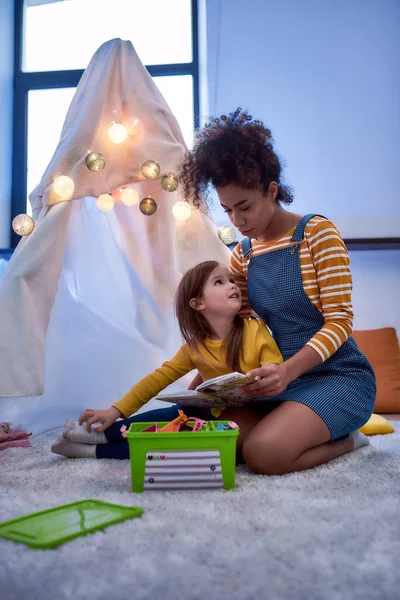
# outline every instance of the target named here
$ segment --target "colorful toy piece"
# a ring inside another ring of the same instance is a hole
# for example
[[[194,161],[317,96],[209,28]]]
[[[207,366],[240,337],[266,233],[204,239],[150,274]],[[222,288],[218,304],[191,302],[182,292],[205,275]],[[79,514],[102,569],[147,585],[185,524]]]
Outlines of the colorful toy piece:
[[[159,430],[158,425],[155,423],[149,427],[141,431],[145,432],[158,432]]]
[[[214,421],[208,421],[203,424],[201,431],[206,432],[215,432],[217,429],[217,427]]]
[[[147,432],[166,432],[191,431],[195,432],[206,431],[210,432],[231,430],[234,429],[238,429],[238,425],[234,422],[219,423],[217,426],[214,421],[205,421],[201,419],[193,417],[187,417],[182,410],[179,410],[179,416],[169,423],[160,428],[156,422],[141,431],[142,433]],[[122,435],[126,438],[126,427],[122,425],[121,430]]]
[[[187,417],[182,410],[179,410],[179,416],[175,419],[160,429],[158,430],[161,432],[178,432],[182,424],[186,422],[188,419]]]
[[[183,425],[194,432],[195,431],[199,431],[203,428],[201,427],[207,422],[199,418],[189,417],[185,423]]]

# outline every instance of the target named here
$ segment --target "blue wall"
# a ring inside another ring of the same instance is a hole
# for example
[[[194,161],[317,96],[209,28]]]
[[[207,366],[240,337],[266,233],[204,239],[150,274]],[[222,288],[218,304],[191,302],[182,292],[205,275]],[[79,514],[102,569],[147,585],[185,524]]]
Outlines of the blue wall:
[[[9,248],[10,238],[11,196],[12,152],[12,129],[13,107],[13,74],[14,26],[13,21],[14,17],[13,0],[1,0],[0,5],[0,99],[1,113],[0,136],[0,248]]]
[[[209,113],[215,115],[233,110],[238,106],[246,107],[254,117],[263,119],[275,137],[278,151],[286,161],[286,178],[295,190],[294,210],[301,213],[314,211],[329,215],[337,224],[345,237],[400,237],[400,2],[396,0],[245,0],[208,0],[208,29]]]
[[[294,212],[305,213],[313,211],[324,214],[334,220],[345,237],[400,237],[400,2],[395,0],[235,0],[207,0],[209,115],[216,115],[228,112],[240,106],[248,109],[254,117],[263,119],[273,132],[278,150],[286,161],[285,175],[295,192]],[[387,251],[352,251],[351,256],[354,289],[355,329],[395,326],[400,333],[400,250]],[[219,223],[228,220],[222,213],[216,215]]]

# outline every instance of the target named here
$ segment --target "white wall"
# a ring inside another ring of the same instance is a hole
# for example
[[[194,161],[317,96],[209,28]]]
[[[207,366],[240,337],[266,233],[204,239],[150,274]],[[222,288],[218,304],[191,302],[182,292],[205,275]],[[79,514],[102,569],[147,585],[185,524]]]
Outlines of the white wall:
[[[13,56],[14,22],[13,0],[1,0],[0,5],[0,98],[1,114],[0,137],[0,248],[8,248],[10,243],[11,194],[12,154],[12,129],[13,107]]]
[[[296,193],[293,210],[300,213],[315,212],[324,214],[334,220],[344,237],[400,237],[400,1],[392,0],[247,0],[207,0],[209,97],[209,115],[217,115],[229,112],[240,106],[247,109],[256,118],[262,119],[271,129],[276,141],[276,148],[286,162],[285,177]],[[351,256],[354,285],[355,329],[392,325],[400,332],[400,251],[352,251]]]
[[[351,267],[353,278],[353,301],[355,317],[354,322],[354,329],[366,329],[390,326],[396,328],[400,339],[400,250],[382,250],[378,251],[350,251]]]

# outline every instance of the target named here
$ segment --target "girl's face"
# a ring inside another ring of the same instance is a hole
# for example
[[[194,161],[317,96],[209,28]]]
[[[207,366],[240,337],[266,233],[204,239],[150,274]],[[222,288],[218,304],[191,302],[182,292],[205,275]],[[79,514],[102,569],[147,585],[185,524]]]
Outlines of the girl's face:
[[[204,287],[200,298],[190,300],[191,307],[203,312],[204,316],[234,316],[241,310],[241,293],[234,281],[228,269],[225,265],[221,264],[214,269],[208,278]]]
[[[217,191],[221,206],[225,211],[233,225],[239,230],[242,235],[252,238],[257,238],[266,233],[271,223],[277,208],[276,197],[278,189],[275,182],[271,182],[267,196],[262,196],[261,191],[240,188],[234,185],[230,185],[217,188]]]

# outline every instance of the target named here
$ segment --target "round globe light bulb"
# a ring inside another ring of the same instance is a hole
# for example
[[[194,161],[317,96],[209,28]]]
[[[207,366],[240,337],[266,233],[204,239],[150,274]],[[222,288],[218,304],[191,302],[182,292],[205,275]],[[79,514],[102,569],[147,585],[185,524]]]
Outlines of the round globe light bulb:
[[[108,130],[108,136],[112,143],[119,144],[126,140],[128,134],[127,130],[125,126],[121,124],[113,123]]]
[[[138,203],[139,199],[139,195],[137,191],[133,188],[127,187],[128,188],[123,188],[121,192],[120,193],[120,198],[123,204],[127,206],[132,206]]]
[[[99,152],[89,152],[86,157],[85,160],[86,167],[93,172],[98,172],[104,169],[106,162],[103,155]]]
[[[96,205],[100,210],[104,212],[108,212],[113,209],[115,202],[113,197],[109,194],[101,194],[97,199],[96,201]]]
[[[148,179],[155,179],[159,176],[160,172],[160,166],[157,161],[153,160],[149,160],[145,162],[144,162],[141,167],[141,172],[144,177]]]
[[[174,204],[172,209],[172,213],[175,218],[180,221],[186,220],[190,216],[192,208],[190,204],[188,202],[184,201],[179,201]]]
[[[218,229],[218,236],[221,241],[226,245],[232,244],[235,241],[236,237],[236,232],[234,228],[230,226],[223,226]]]
[[[179,185],[177,176],[173,174],[167,174],[162,177],[161,181],[161,185],[164,190],[169,192],[173,192],[177,190]]]
[[[57,177],[56,177],[53,183],[53,189],[56,194],[62,199],[67,200],[71,198],[73,194],[75,186],[74,182],[71,178],[67,176],[62,175]]]
[[[155,200],[151,197],[147,197],[142,199],[139,205],[139,208],[143,215],[150,216],[152,215],[156,212],[157,208],[157,204]]]
[[[21,236],[26,236],[31,234],[35,228],[35,224],[33,219],[29,215],[25,214],[20,214],[15,217],[12,222],[12,227],[15,233]]]

